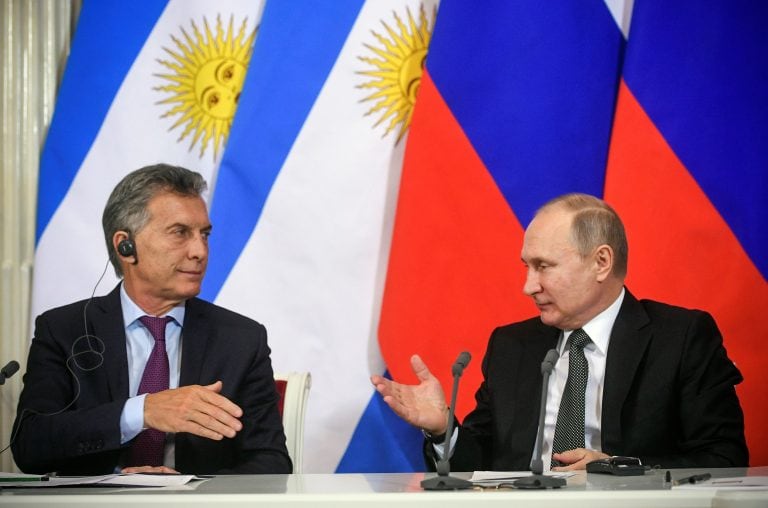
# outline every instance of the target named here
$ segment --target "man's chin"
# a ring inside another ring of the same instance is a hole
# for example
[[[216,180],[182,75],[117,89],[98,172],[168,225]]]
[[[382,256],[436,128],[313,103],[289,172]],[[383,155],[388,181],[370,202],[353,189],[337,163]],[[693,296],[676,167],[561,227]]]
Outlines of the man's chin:
[[[201,291],[201,283],[195,284],[188,284],[181,288],[180,289],[179,294],[185,299],[187,299],[198,296]]]
[[[559,323],[560,325],[561,317],[559,314],[549,311],[541,311],[540,318],[543,324],[555,327],[560,328]]]

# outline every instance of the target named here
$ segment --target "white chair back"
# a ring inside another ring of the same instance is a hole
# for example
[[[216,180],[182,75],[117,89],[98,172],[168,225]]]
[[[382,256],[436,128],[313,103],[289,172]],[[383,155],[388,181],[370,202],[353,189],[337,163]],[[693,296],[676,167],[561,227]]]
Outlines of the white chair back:
[[[282,420],[286,437],[288,452],[293,462],[293,473],[301,473],[303,469],[304,426],[307,402],[311,385],[311,374],[307,372],[291,372],[287,373],[274,373],[275,381],[282,381],[286,382],[283,400]]]

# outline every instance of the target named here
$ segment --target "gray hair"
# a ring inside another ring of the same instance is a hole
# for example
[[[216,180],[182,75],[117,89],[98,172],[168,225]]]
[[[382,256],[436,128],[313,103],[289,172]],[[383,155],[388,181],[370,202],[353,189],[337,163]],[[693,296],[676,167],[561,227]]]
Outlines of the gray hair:
[[[131,239],[144,227],[150,218],[147,208],[149,201],[160,192],[171,192],[186,196],[200,196],[208,188],[205,180],[199,173],[180,167],[163,164],[157,164],[138,169],[125,176],[112,191],[105,206],[102,217],[102,225],[110,261],[118,277],[124,276],[111,239],[117,231],[126,231]]]
[[[626,277],[628,258],[628,244],[624,227],[620,218],[613,208],[604,201],[591,195],[578,193],[572,193],[560,196],[549,201],[538,210],[537,214],[546,209],[559,206],[573,213],[571,228],[571,237],[580,255],[584,258],[590,254],[597,246],[605,244],[611,247],[614,253],[614,262],[612,271],[615,276],[622,278]]]

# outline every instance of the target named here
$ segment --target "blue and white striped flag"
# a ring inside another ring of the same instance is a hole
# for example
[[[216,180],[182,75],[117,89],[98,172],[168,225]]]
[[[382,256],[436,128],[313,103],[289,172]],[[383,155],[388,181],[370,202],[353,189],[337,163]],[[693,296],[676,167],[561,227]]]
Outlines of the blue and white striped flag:
[[[436,11],[436,2],[342,0],[331,2],[268,2],[238,115],[220,170],[212,205],[211,261],[203,292],[206,298],[264,322],[270,332],[273,363],[279,370],[310,370],[313,377],[306,427],[305,462],[307,471],[379,471],[421,468],[419,433],[394,419],[390,423],[369,381],[370,374],[385,372],[378,345],[377,328],[406,134]],[[399,441],[411,435],[405,456]]]

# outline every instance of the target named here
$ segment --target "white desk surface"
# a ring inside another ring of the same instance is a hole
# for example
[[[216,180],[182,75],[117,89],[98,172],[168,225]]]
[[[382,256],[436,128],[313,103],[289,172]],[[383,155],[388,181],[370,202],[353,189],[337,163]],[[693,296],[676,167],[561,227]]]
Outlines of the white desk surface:
[[[554,490],[474,490],[442,492],[422,491],[419,481],[433,474],[415,473],[264,475],[222,476],[180,487],[158,489],[94,487],[80,487],[28,489],[8,488],[0,489],[0,505],[24,507],[86,507],[107,506],[153,508],[193,508],[201,506],[318,507],[350,507],[363,505],[367,508],[438,506],[442,508],[484,506],[559,508],[587,507],[591,508],[680,507],[768,507],[768,491],[674,490],[664,480],[664,469],[633,477],[625,477],[580,473],[570,478],[566,487]],[[716,477],[756,475],[768,476],[768,467],[706,470]],[[700,469],[671,470],[674,479],[705,471]],[[454,473],[457,477],[469,478],[469,473]]]

